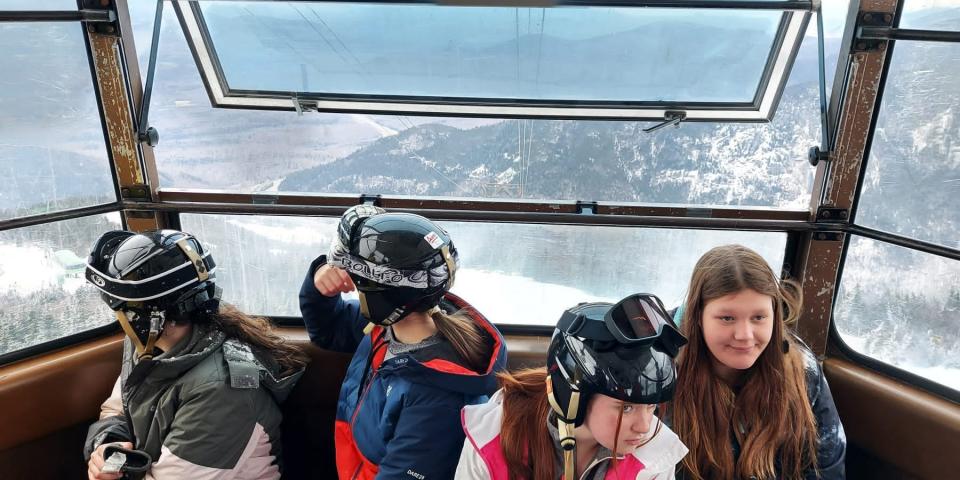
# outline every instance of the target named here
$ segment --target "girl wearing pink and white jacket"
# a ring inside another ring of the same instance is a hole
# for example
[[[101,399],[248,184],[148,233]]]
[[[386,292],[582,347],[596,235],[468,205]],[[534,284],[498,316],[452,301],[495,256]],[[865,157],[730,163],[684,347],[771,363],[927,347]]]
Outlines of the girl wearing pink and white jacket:
[[[547,354],[547,367],[499,375],[501,389],[486,404],[467,406],[462,410],[461,417],[466,437],[455,479],[526,480],[617,480],[674,479],[677,465],[688,451],[677,436],[654,415],[658,405],[671,399],[675,382],[674,356],[686,341],[670,321],[659,299],[650,294],[634,294],[611,306],[608,302],[581,304],[564,312],[554,332]]]

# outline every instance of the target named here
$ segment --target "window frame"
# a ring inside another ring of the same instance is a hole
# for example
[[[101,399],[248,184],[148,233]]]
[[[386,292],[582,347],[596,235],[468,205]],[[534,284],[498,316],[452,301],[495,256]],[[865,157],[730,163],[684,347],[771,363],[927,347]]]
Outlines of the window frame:
[[[900,380],[953,402],[960,403],[960,391],[918,374],[914,373],[855,350],[845,342],[837,327],[837,322],[835,317],[838,295],[835,294],[831,304],[829,332],[828,334],[830,351],[836,353],[881,374]],[[842,276],[846,263],[849,246],[854,235],[859,234],[852,232],[845,237],[840,263],[838,268],[836,284],[840,285],[842,281]],[[917,248],[913,248],[908,244],[903,244],[885,241],[882,237],[876,237],[869,235],[859,235],[865,238],[869,238],[882,243],[888,243],[906,248],[940,256],[957,261],[960,257],[960,252],[953,252],[951,256],[942,255]]]
[[[88,10],[66,10],[0,11],[0,23],[27,22],[49,23],[54,22],[76,23],[84,45],[92,88],[97,106],[99,124],[103,138],[107,164],[114,192],[114,201],[63,209],[58,209],[40,214],[15,216],[7,219],[0,219],[0,231],[48,222],[72,219],[97,213],[104,213],[122,209],[120,187],[114,171],[115,159],[106,127],[107,120],[101,95],[100,84],[93,57],[89,38],[84,30],[86,25],[115,22],[117,17],[112,10]]]
[[[860,204],[863,185],[866,176],[872,145],[881,108],[894,51],[898,40],[896,35],[903,12],[905,0],[899,0],[893,17],[892,27],[886,30],[887,35],[881,41],[887,42],[884,62],[871,117],[849,213],[849,219],[837,225],[845,233],[836,274],[835,286],[841,284],[850,244],[854,235],[928,254],[939,256],[956,262],[960,260],[960,249],[917,239],[902,234],[884,231],[857,224],[856,217]],[[956,403],[960,403],[960,391],[855,350],[844,342],[837,328],[835,315],[839,289],[835,287],[829,314],[828,348],[833,353],[838,353],[877,372],[907,383]],[[849,51],[852,44],[863,38],[872,39],[873,30],[868,29],[865,33],[855,8],[849,12],[842,51]],[[955,41],[956,35],[942,35],[946,32],[930,30],[909,30],[909,37],[898,41]],[[830,110],[831,128],[835,133],[839,126],[840,106],[844,101],[841,95],[831,94]],[[833,92],[846,92],[848,68],[839,61]]]
[[[71,334],[12,351],[4,354],[0,354],[0,366],[3,366],[72,346],[76,345],[122,331],[119,324],[115,321],[103,325]]]
[[[820,233],[845,235],[835,282],[840,282],[851,234],[860,235],[957,260],[960,256],[960,249],[945,247],[857,225],[853,222],[877,118],[875,114],[870,124],[860,173],[856,180],[850,220],[833,223],[814,221],[810,212],[818,207],[817,194],[838,173],[830,172],[814,181],[811,210],[793,211],[721,207],[648,205],[581,202],[561,202],[510,200],[499,201],[354,195],[305,195],[241,194],[192,190],[161,189],[155,202],[120,200],[114,204],[84,208],[122,210],[126,229],[126,214],[135,211],[157,212],[161,225],[179,228],[178,212],[302,215],[335,215],[354,204],[377,200],[437,219],[485,221],[490,220],[542,223],[692,227],[744,230],[785,230],[788,236],[783,269],[802,264],[805,246]],[[854,351],[844,344],[833,324],[828,329],[829,350],[889,376],[901,379],[919,388],[958,402],[955,390]],[[112,325],[67,336],[0,356],[0,365],[67,345],[104,335]],[[840,61],[830,98],[830,130],[836,139],[849,74],[846,70],[849,62]],[[9,221],[0,221],[0,230],[41,223],[52,213]],[[279,325],[300,326],[303,320],[297,317],[274,317]],[[889,62],[885,62],[876,104],[881,101]],[[841,52],[847,52],[857,36],[845,34]],[[853,7],[847,29],[855,30],[857,10]],[[527,326],[505,325],[503,333],[514,334],[514,329],[527,330]],[[548,327],[536,326],[526,334],[543,335]],[[85,215],[70,210],[61,220]],[[101,107],[101,122],[104,116],[99,88],[95,88]],[[829,319],[832,324],[835,305],[830,304]],[[111,165],[115,166],[112,150],[108,148]],[[755,2],[760,3],[811,3],[810,2]],[[152,159],[140,158],[143,162],[152,163]],[[85,35],[89,57],[90,43]],[[679,1],[659,3],[691,3]],[[563,3],[576,4],[575,0]]]
[[[577,214],[547,213],[541,215],[524,213],[520,216],[509,215],[514,212],[475,211],[471,212],[452,210],[388,208],[392,212],[402,212],[419,214],[436,221],[534,224],[589,227],[656,228],[663,229],[718,230],[741,232],[784,232],[783,259],[778,271],[780,275],[799,280],[799,276],[793,267],[798,265],[805,234],[817,227],[811,222],[794,220],[682,218],[679,222],[667,217],[612,215],[587,213]],[[264,206],[255,210],[247,206],[229,205],[180,203],[175,206],[157,207],[165,210],[166,227],[181,230],[180,214],[276,216],[339,218],[346,209],[358,203],[354,202],[342,207],[319,206],[315,209],[307,209],[299,206],[289,209],[284,206]],[[529,323],[512,323],[504,324],[493,322],[502,334],[533,336],[552,334],[553,326]],[[255,315],[276,320],[278,326],[303,326],[303,317],[251,313]],[[527,215],[537,215],[533,221]],[[465,218],[461,213],[469,213]]]
[[[0,366],[16,362],[39,355],[74,345],[120,331],[120,326],[114,320],[106,324],[59,337],[32,345],[0,354]],[[121,229],[129,229],[121,201],[109,204],[79,208],[4,221],[0,222],[0,232],[44,224],[70,220],[113,212],[121,213]]]
[[[292,92],[232,89],[218,59],[214,43],[203,19],[200,2],[188,0],[170,0],[213,107],[259,110],[304,111],[397,115],[457,116],[462,117],[520,119],[640,120],[661,121],[674,119],[679,113],[683,115],[682,121],[763,123],[771,121],[775,114],[814,9],[813,2],[802,0],[738,0],[652,0],[558,1],[558,6],[589,6],[779,10],[783,13],[752,102],[573,101],[491,98],[454,98],[429,96],[344,94],[332,92]],[[433,2],[396,0],[388,4],[412,4]],[[482,6],[487,2],[462,2],[463,5]],[[362,0],[349,0],[353,3],[376,3]],[[494,2],[488,2],[493,6],[505,6]]]
[[[87,25],[117,22],[117,16],[113,10],[106,9],[80,9],[76,10],[58,10],[0,11],[0,23],[13,22],[61,22],[76,23],[84,45],[92,88],[97,106],[99,125],[103,137],[107,163],[114,191],[114,201],[79,207],[60,209],[40,214],[21,216],[0,220],[0,232],[43,224],[76,219],[89,216],[114,212],[123,213],[124,206],[120,194],[120,188],[115,170],[115,160],[109,136],[105,127],[107,120],[98,77],[93,57],[90,39],[85,30]],[[104,336],[119,330],[117,323],[111,323],[56,338],[23,348],[0,354],[0,366],[20,361],[28,358]],[[121,213],[121,227],[127,229],[126,216]]]
[[[902,11],[895,15],[893,27],[885,28],[886,33],[882,36],[889,44],[881,81],[878,90],[874,113],[871,121],[860,172],[850,213],[850,229],[870,238],[906,247],[955,259],[960,258],[960,248],[954,248],[934,242],[916,239],[904,234],[877,229],[857,223],[857,216],[862,198],[863,184],[866,179],[876,127],[883,112],[883,99],[885,95],[888,77],[893,60],[894,51],[898,41],[911,43],[922,42],[955,43],[960,41],[960,31],[952,32],[929,30],[909,30],[910,38],[897,39],[897,31],[903,32],[898,27]],[[877,39],[870,34],[871,30],[864,31],[865,27],[858,27],[856,33],[857,38],[863,36],[868,39]]]

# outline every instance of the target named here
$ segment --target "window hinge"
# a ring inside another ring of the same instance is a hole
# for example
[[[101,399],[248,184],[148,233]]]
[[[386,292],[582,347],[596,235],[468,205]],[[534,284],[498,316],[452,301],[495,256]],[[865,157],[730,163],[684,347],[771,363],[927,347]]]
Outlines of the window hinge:
[[[149,186],[142,184],[132,184],[134,185],[122,186],[120,189],[120,195],[123,200],[137,201],[142,202],[150,202],[152,199]]]
[[[88,32],[106,35],[119,36],[120,33],[117,14],[113,2],[103,2],[99,0],[84,0],[79,11],[81,20]]]
[[[576,212],[579,214],[589,215],[593,215],[597,214],[598,204],[594,201],[576,201]]]
[[[878,36],[878,33],[887,32],[893,25],[894,16],[890,13],[878,12],[864,12],[858,17],[855,37],[851,49],[853,53],[864,52],[886,49],[889,39]]]

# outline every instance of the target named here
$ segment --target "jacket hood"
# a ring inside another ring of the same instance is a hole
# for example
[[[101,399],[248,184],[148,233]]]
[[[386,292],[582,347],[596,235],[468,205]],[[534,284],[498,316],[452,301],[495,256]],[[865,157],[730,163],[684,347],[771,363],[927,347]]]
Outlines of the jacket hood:
[[[464,365],[462,360],[448,341],[406,354],[399,355],[383,362],[378,369],[384,374],[394,373],[402,375],[412,382],[472,396],[489,394],[497,389],[496,373],[506,367],[506,350],[502,336],[495,326],[464,300],[457,296],[448,292],[441,301],[440,308],[448,313],[459,311],[468,315],[483,331],[487,344],[486,360],[484,371],[475,371]],[[375,350],[383,337],[383,328],[375,327],[372,333]]]
[[[223,332],[204,324],[195,324],[191,334],[183,339],[171,349],[150,360],[143,361],[134,368],[134,372],[141,371],[145,374],[149,371],[150,382],[160,382],[179,377],[199,364],[208,357],[221,350],[229,373],[231,385],[236,388],[249,388],[259,386],[270,392],[278,404],[283,402],[305,370],[301,369],[286,376],[280,375],[280,366],[273,357],[262,352],[256,352],[248,345],[236,339],[227,339]]]
[[[283,403],[306,369],[302,368],[284,376],[280,372],[280,365],[273,357],[258,350],[254,350],[250,346],[235,339],[227,339],[223,345],[223,353],[230,372],[230,379],[231,385],[237,388],[250,388],[254,386],[258,386],[267,390],[278,404]]]

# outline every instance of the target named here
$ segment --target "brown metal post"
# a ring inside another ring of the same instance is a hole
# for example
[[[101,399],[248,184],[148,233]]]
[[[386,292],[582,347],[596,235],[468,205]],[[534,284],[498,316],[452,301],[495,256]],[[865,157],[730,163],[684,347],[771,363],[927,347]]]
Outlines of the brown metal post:
[[[847,85],[837,124],[836,139],[830,162],[822,162],[818,165],[811,205],[810,220],[847,222],[855,197],[871,127],[878,103],[878,94],[887,57],[887,42],[879,42],[877,48],[862,51],[855,41],[846,41],[852,50],[847,76]],[[803,266],[801,280],[804,297],[804,305],[797,331],[819,357],[825,353],[837,280],[837,274],[842,256],[844,234],[827,235],[808,232],[802,260]],[[898,0],[862,0],[856,18],[861,19],[865,15],[893,16],[897,9]],[[819,207],[829,207],[845,210],[847,215],[841,218],[817,218]],[[855,24],[848,24],[846,34],[850,38],[855,32]]]
[[[134,96],[131,88],[137,91],[137,97],[142,95],[135,53],[133,57],[132,78],[128,79],[124,75],[124,63],[120,33],[116,27],[110,26],[103,30],[89,25],[86,32],[88,39],[101,100],[101,108],[110,151],[113,159],[113,169],[122,199],[148,202],[153,199],[156,186],[156,172],[151,149],[146,146],[144,154],[151,167],[147,169],[141,160],[136,131],[136,120],[131,100]],[[140,231],[161,227],[159,218],[156,213],[133,215],[124,209],[123,213],[129,230]],[[129,37],[130,48],[133,48],[128,14],[125,1],[117,1],[118,18],[127,23],[119,29],[126,31],[124,38]]]
[[[143,97],[143,84],[140,72],[137,52],[128,7],[128,0],[114,0],[117,8],[117,22],[120,28],[120,38],[122,49],[120,53],[125,60],[126,70],[130,95],[132,99],[133,111],[137,115],[140,110]],[[158,176],[153,147],[145,143],[140,143],[143,169],[153,198],[156,199],[159,186]]]

